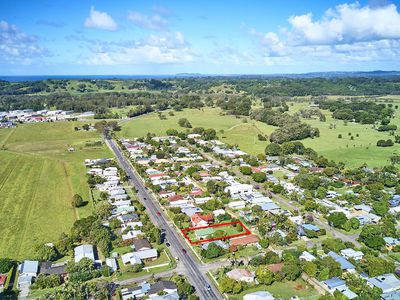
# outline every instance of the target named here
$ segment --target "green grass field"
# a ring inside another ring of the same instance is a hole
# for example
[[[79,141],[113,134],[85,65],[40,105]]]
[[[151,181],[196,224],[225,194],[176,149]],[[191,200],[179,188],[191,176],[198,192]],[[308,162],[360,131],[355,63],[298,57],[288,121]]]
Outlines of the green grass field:
[[[244,123],[242,118],[235,118],[234,116],[222,114],[221,108],[205,108],[201,110],[195,109],[189,109],[178,112],[174,112],[175,116],[169,116],[167,112],[162,113],[167,116],[167,120],[160,120],[156,113],[144,115],[122,124],[122,130],[118,135],[129,138],[145,136],[149,132],[159,135],[165,135],[166,130],[170,128],[174,128],[178,130],[185,131],[186,129],[179,126],[177,121],[181,118],[187,118],[191,123],[193,127],[197,127],[212,128],[216,130],[221,141],[234,145],[239,145],[242,150],[255,154],[262,153],[268,142],[262,142],[257,140],[257,133],[271,134],[276,128],[263,123],[254,121],[247,118],[248,123]]]
[[[169,116],[167,112],[162,113],[167,116],[167,120],[160,120],[157,114],[153,113],[136,118],[123,124],[120,136],[129,138],[145,136],[149,131],[158,135],[165,135],[166,129],[173,128],[184,131],[186,129],[178,126],[179,118],[187,118],[194,127],[215,128],[221,141],[233,145],[238,145],[240,149],[254,155],[263,153],[268,142],[258,140],[257,135],[261,133],[269,136],[276,128],[247,118],[247,123],[243,122],[243,118],[237,118],[233,116],[221,114],[220,108],[204,108],[203,110],[189,109],[179,112],[174,112],[175,116]],[[330,112],[324,111],[327,117],[326,123],[318,120],[302,120],[320,129],[320,138],[306,139],[302,141],[306,147],[310,147],[330,159],[343,162],[350,167],[356,167],[366,162],[371,167],[382,166],[390,163],[390,156],[395,153],[400,154],[400,144],[396,144],[392,147],[383,148],[375,146],[378,139],[390,139],[389,133],[379,132],[372,128],[372,125],[366,125],[349,122],[346,126],[343,121],[333,119]],[[294,113],[309,106],[309,101],[296,102],[289,106],[289,112]],[[392,123],[400,126],[400,111],[397,111]],[[330,124],[335,124],[336,128],[329,130]],[[393,101],[400,104],[400,98]],[[351,140],[350,132],[355,140]],[[337,138],[340,133],[342,138]]]
[[[34,253],[34,246],[39,243],[54,242],[62,231],[67,232],[72,224],[77,218],[88,216],[93,208],[85,175],[86,170],[83,162],[85,158],[108,157],[112,155],[105,146],[94,148],[85,146],[86,142],[100,139],[99,135],[95,132],[74,131],[74,127],[80,124],[75,122],[32,124],[21,125],[15,129],[0,129],[0,145],[4,145],[0,153],[0,192],[2,203],[0,210],[0,236],[4,237],[0,241],[0,257],[11,257],[17,259],[30,258]],[[76,192],[89,202],[86,206],[76,210],[72,208],[70,200]],[[67,148],[73,146],[76,152],[68,152]]]
[[[318,299],[319,295],[318,292],[301,279],[294,280],[296,281],[274,282],[271,286],[262,285],[256,286],[258,287],[248,289],[242,292],[241,294],[233,296],[229,296],[229,300],[239,300],[244,298],[242,297],[246,294],[258,291],[268,291],[275,297],[282,299],[288,299],[293,296],[301,297],[301,299],[311,300]]]
[[[365,162],[372,167],[385,165],[390,163],[390,156],[394,153],[400,154],[400,145],[396,144],[392,147],[383,148],[376,146],[376,142],[380,139],[394,139],[386,132],[379,132],[371,127],[372,125],[353,123],[349,122],[346,126],[343,121],[333,119],[329,111],[323,111],[326,116],[326,122],[322,122],[318,120],[303,120],[307,123],[314,127],[320,128],[320,138],[308,139],[302,141],[305,146],[310,147],[317,151],[318,153],[336,161],[341,161],[352,167],[359,166]],[[309,102],[301,102],[290,106],[290,112],[293,113],[303,108],[308,108]],[[396,111],[395,118],[390,122],[400,127],[400,111]],[[335,124],[336,128],[330,129],[330,124]],[[339,134],[343,135],[341,139],[337,138]],[[350,132],[355,140],[351,140]]]

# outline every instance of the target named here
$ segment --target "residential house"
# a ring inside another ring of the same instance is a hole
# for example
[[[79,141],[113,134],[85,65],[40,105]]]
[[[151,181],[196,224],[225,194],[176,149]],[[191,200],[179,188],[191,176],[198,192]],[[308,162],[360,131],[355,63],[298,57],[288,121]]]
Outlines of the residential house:
[[[116,218],[122,222],[122,223],[134,221],[138,221],[139,220],[139,216],[136,214],[127,214],[119,216]]]
[[[39,262],[37,261],[26,260],[20,264],[19,267],[19,275],[26,276],[33,276],[33,277],[37,276],[39,268]]]
[[[400,299],[400,290],[396,290],[398,291],[388,292],[390,293],[385,293],[381,294],[381,299],[384,300],[396,300]]]
[[[150,284],[146,282],[143,282],[142,284],[136,287],[132,288],[125,288],[121,290],[122,299],[124,300],[137,299],[144,297],[145,297],[150,289]]]
[[[303,251],[301,255],[299,257],[300,260],[305,261],[309,261],[309,262],[313,261],[317,259],[315,256],[310,253],[306,251]]]
[[[377,287],[381,289],[383,294],[388,293],[390,293],[400,289],[400,280],[393,274],[385,274],[383,275],[382,275],[370,278],[366,278],[367,282],[368,285],[372,287]]]
[[[225,210],[223,209],[218,209],[216,210],[215,210],[212,212],[215,217],[218,217],[220,215],[225,215]]]
[[[354,205],[353,208],[357,211],[361,211],[367,214],[371,212],[372,210],[371,206],[363,204],[358,204],[360,205]]]
[[[128,222],[121,224],[121,227],[122,231],[123,231],[129,227],[129,228],[134,229],[141,228],[143,225],[143,223],[139,221],[135,222]]]
[[[150,299],[155,300],[179,300],[181,299],[178,293],[179,292],[173,292],[173,293],[162,295],[158,295],[150,298]]]
[[[261,204],[261,208],[264,212],[265,211],[271,212],[276,211],[281,209],[278,205],[273,202],[267,202],[269,203],[265,203]]]
[[[195,230],[195,234],[198,239],[204,239],[211,235],[215,232],[214,228],[209,227],[207,228],[206,228]]]
[[[245,269],[234,269],[226,273],[226,276],[237,281],[241,281],[249,283],[253,283],[255,280],[255,275],[251,272]]]
[[[121,254],[121,259],[124,265],[131,265],[138,264],[142,264],[142,262],[140,258],[134,255],[134,252],[129,252],[122,255]]]
[[[152,247],[148,240],[144,238],[141,238],[133,240],[133,248],[137,251],[147,250],[152,249]]]
[[[249,193],[253,191],[253,186],[249,184],[244,184],[236,183],[225,188],[224,191],[228,193],[229,193],[232,198],[239,198],[241,194]]]
[[[170,294],[177,292],[177,287],[175,283],[171,281],[161,280],[155,283],[150,285],[150,289],[148,290],[147,295],[151,298],[158,296],[159,293],[163,293]]]
[[[398,245],[400,245],[400,238],[384,237],[385,244],[387,248],[387,249],[391,250]]]
[[[106,264],[109,268],[110,266],[111,271],[114,272],[118,270],[118,266],[117,262],[115,258],[106,258]]]
[[[195,227],[201,227],[206,226],[215,219],[213,217],[212,215],[200,215],[196,213],[197,214],[192,215],[191,218],[192,225]]]
[[[201,247],[203,250],[207,250],[210,244],[214,244],[226,250],[228,250],[229,249],[229,245],[224,242],[221,240],[217,240],[215,241],[204,243],[202,244]]]
[[[34,278],[37,276],[39,267],[39,262],[37,261],[33,261],[27,260],[25,261],[19,265],[18,269],[19,273],[18,280],[18,288],[26,290],[31,284]]]
[[[334,260],[340,264],[342,270],[344,271],[351,272],[355,272],[355,266],[347,260],[342,256],[332,251],[328,252],[328,255],[334,259]]]
[[[239,201],[233,201],[228,203],[228,207],[232,209],[240,209],[245,208],[246,204],[246,202],[241,200]]]
[[[5,283],[7,279],[7,275],[3,274],[0,274],[0,295],[3,292]]]
[[[174,196],[169,196],[168,199],[170,202],[178,201],[180,200],[184,200],[184,196],[182,195],[172,195]]]
[[[159,194],[160,197],[163,198],[167,198],[172,197],[176,195],[176,192],[172,191],[164,190],[165,191],[160,191]]]
[[[270,292],[266,291],[257,291],[255,292],[249,293],[244,295],[243,298],[243,300],[273,300],[275,299]]]
[[[361,222],[359,223],[363,226],[369,224],[376,224],[380,221],[381,217],[371,213],[363,215],[359,216],[356,216],[356,218]]]
[[[329,293],[333,294],[337,287],[339,287],[345,285],[346,283],[345,281],[337,277],[332,277],[334,278],[331,278],[322,282],[324,284],[325,288]]]
[[[320,228],[313,224],[308,223],[304,224],[303,223],[300,227],[299,225],[299,235],[302,236],[306,235],[307,230],[308,231],[311,231],[316,233],[320,232]]]
[[[206,203],[207,202],[213,198],[210,197],[203,197],[199,198],[194,198],[194,201],[197,205]]]
[[[346,258],[347,259],[353,259],[357,261],[362,259],[364,254],[362,251],[357,251],[353,249],[349,248],[348,248],[340,251],[342,256]]]
[[[143,235],[143,232],[140,230],[129,230],[131,231],[126,232],[128,233],[122,234],[122,238],[123,240],[127,240],[136,238],[141,235]]]
[[[322,282],[325,288],[328,292],[332,294],[336,291],[339,291],[349,299],[354,299],[358,297],[358,295],[351,291],[347,286],[345,281],[339,278],[335,277]]]
[[[236,247],[240,245],[242,246],[253,245],[257,244],[259,241],[258,237],[255,235],[248,235],[246,236],[239,237],[235,238],[232,238],[230,241],[230,246],[232,247]]]
[[[95,257],[93,245],[85,244],[87,245],[81,245],[74,248],[74,257],[75,263],[78,263],[81,259],[86,258],[88,258],[94,262],[95,261]]]
[[[54,274],[59,275],[63,282],[67,278],[66,263],[54,264],[50,261],[47,261],[40,263],[40,267],[39,274],[49,275],[53,275]]]
[[[158,253],[156,249],[146,249],[148,250],[144,250],[133,252],[133,255],[137,257],[142,260],[153,260],[157,259],[158,255]]]
[[[201,208],[197,207],[185,207],[181,209],[181,212],[185,214],[190,217],[191,217],[195,214],[197,214],[203,211]]]

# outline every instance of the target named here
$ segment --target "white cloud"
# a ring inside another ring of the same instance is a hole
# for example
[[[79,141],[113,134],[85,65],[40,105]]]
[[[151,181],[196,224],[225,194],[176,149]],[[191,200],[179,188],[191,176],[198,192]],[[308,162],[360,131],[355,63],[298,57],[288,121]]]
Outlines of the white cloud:
[[[16,63],[29,64],[33,63],[35,59],[41,58],[43,55],[47,53],[47,50],[39,46],[37,42],[37,37],[29,35],[22,31],[14,25],[10,24],[5,21],[0,21],[0,63]]]
[[[106,43],[88,44],[91,54],[78,60],[80,64],[95,65],[120,65],[124,64],[131,65],[148,63],[161,64],[176,64],[194,61],[194,55],[190,45],[185,39],[181,32],[176,32],[159,36],[157,35],[151,35],[145,39],[137,41],[124,41],[116,43]]]
[[[334,9],[327,10],[322,18],[314,21],[311,13],[297,16],[293,16],[288,19],[291,26],[289,37],[294,44],[310,44],[319,45],[340,44],[387,39],[400,39],[400,16],[395,5],[380,6],[372,7],[368,6],[362,7],[357,3],[355,4],[345,4],[339,5]]]
[[[154,14],[150,16],[142,14],[138,12],[130,12],[128,15],[128,19],[132,22],[137,26],[141,28],[153,30],[163,30],[167,28],[169,24],[169,22],[167,18],[159,14]]]
[[[315,65],[319,62],[342,63],[373,61],[397,61],[400,54],[400,15],[395,5],[389,5],[361,6],[357,4],[343,4],[327,10],[320,19],[314,19],[311,13],[293,16],[288,19],[289,26],[283,28],[278,32],[261,33],[254,29],[249,30],[250,35],[257,38],[257,43],[265,64],[282,64],[294,62],[311,62]]]
[[[98,11],[92,6],[90,10],[90,14],[89,16],[85,21],[84,25],[88,28],[96,28],[106,30],[113,31],[117,30],[118,26],[111,16],[110,16],[105,12]]]

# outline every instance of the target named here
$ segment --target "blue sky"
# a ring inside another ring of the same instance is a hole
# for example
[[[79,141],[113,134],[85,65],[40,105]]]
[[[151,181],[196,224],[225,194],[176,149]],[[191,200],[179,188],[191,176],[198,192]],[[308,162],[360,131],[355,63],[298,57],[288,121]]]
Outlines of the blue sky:
[[[398,2],[380,0],[355,2],[302,0],[258,1],[233,0],[227,1],[167,1],[110,0],[92,1],[42,1],[0,1],[0,75],[90,75],[113,74],[117,75],[193,73],[216,74],[251,74],[296,73],[323,71],[400,70],[400,6]]]

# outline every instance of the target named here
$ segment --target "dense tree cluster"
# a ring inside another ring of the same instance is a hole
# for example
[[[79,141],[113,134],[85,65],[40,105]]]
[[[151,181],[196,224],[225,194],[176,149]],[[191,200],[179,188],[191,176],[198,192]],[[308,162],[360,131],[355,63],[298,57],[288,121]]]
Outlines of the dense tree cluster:
[[[285,142],[296,140],[301,140],[310,137],[310,138],[319,137],[320,133],[318,128],[312,128],[309,124],[301,123],[290,123],[279,128],[270,135],[270,141],[276,143],[281,144]]]
[[[318,101],[320,108],[330,110],[332,113],[333,118],[350,121],[354,121],[358,123],[365,124],[373,124],[376,122],[380,122],[389,119],[393,116],[394,112],[393,108],[389,107],[384,104],[378,104],[372,101],[346,101],[342,100],[334,101],[324,101]]]

